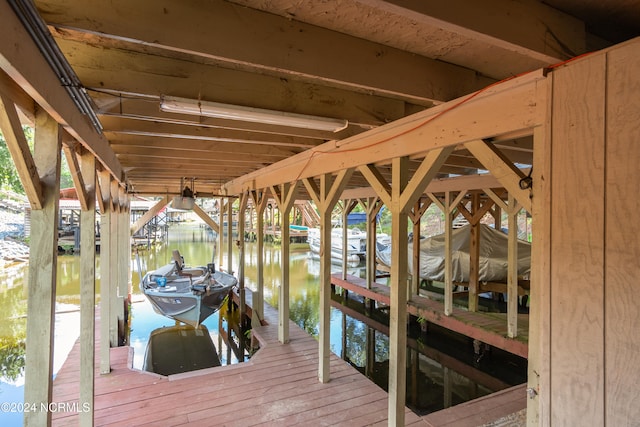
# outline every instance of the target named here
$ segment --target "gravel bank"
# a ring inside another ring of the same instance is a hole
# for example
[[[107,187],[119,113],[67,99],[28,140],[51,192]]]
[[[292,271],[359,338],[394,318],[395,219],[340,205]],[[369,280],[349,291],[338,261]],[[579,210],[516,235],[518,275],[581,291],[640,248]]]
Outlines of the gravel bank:
[[[29,246],[13,239],[24,239],[24,215],[1,209],[0,210],[0,265],[17,261],[23,261],[28,258],[29,250]]]

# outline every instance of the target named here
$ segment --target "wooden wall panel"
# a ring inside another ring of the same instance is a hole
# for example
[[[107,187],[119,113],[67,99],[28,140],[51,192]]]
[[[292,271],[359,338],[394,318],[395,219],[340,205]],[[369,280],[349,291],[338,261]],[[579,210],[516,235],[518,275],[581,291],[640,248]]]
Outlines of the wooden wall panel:
[[[551,425],[604,425],[604,190],[605,162],[604,149],[605,55],[598,54],[553,71],[552,140],[551,235]]]
[[[636,216],[640,209],[640,198],[636,195],[640,181],[640,77],[640,43],[633,43],[610,51],[607,55],[607,64],[606,189],[606,203],[605,298],[606,328],[605,332],[606,426],[640,426],[640,394],[637,389],[640,378],[640,367],[638,360],[640,353],[640,312],[637,305],[637,297],[640,290],[640,224]]]

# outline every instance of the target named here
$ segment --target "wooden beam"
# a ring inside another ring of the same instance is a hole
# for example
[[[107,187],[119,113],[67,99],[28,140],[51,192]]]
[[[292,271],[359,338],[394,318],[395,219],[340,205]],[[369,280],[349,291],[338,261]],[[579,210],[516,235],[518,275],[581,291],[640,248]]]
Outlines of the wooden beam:
[[[363,175],[374,191],[377,196],[381,199],[382,203],[388,206],[391,204],[391,187],[379,171],[374,165],[363,165],[358,168],[359,172]]]
[[[365,199],[360,199],[361,205],[365,208],[367,216],[367,251],[365,255],[366,257],[366,276],[367,288],[371,289],[372,285],[376,278],[376,227],[376,217],[382,207],[382,203],[378,197],[369,197]]]
[[[524,208],[531,213],[531,189],[521,189],[520,182],[525,176],[522,171],[514,165],[497,149],[491,144],[481,140],[466,142],[465,147],[497,178],[508,192],[513,195]]]
[[[256,214],[257,218],[256,222],[257,270],[256,276],[257,288],[257,294],[254,294],[253,299],[253,309],[257,312],[259,319],[264,319],[264,259],[263,255],[264,251],[264,213],[268,200],[267,191],[263,190],[252,190],[250,193],[252,200],[256,210]]]
[[[130,227],[130,234],[133,235],[138,231],[164,208],[170,203],[169,196],[165,196],[155,204],[141,217]],[[194,209],[194,210],[200,217],[200,214]],[[209,217],[208,216],[205,212],[205,216]]]
[[[284,344],[289,342],[289,293],[290,283],[289,264],[290,232],[289,227],[290,223],[289,214],[295,200],[293,196],[295,194],[298,182],[294,181],[293,183],[285,183],[271,188],[271,192],[276,202],[281,213],[281,285],[279,295],[279,303],[278,307],[279,317],[278,337],[280,342]]]
[[[240,323],[242,326],[243,319],[246,314],[245,278],[245,233],[246,211],[250,195],[246,192],[239,196],[237,225],[238,239],[238,271],[237,275],[238,279],[239,302],[240,308],[239,306],[241,320]],[[244,340],[240,340],[241,353],[244,353]]]
[[[2,25],[0,25],[0,68],[16,82],[39,105],[45,110],[77,140],[85,146],[119,182],[123,182],[124,176],[122,169],[114,154],[103,135],[97,133],[87,118],[83,116],[68,94],[64,86],[42,55],[39,49],[8,3],[4,2],[0,4],[0,16],[2,16]]]
[[[302,79],[284,79],[271,73],[258,73],[186,60],[121,49],[117,47],[106,49],[97,45],[57,38],[57,42],[63,52],[69,53],[68,57],[72,66],[86,87],[130,94],[158,94],[158,88],[170,88],[171,95],[192,99],[199,99],[230,104],[327,117],[340,117],[367,129],[404,116],[407,110],[418,111],[423,108],[398,99],[350,90],[343,87],[321,86]],[[199,82],[197,88],[193,83],[194,79]],[[118,80],[112,79],[114,74],[118,74]],[[104,87],[105,82],[109,82],[109,87]]]
[[[159,3],[142,2],[134,9],[124,0],[115,1],[109,10],[98,13],[100,3],[94,0],[87,3],[76,0],[68,0],[62,4],[38,1],[44,18],[61,27],[121,39],[144,46],[150,46],[225,62],[228,68],[248,68],[261,74],[273,73],[275,69],[286,79],[305,77],[362,92],[390,95],[407,99],[414,99],[421,103],[447,100],[472,91],[488,81],[478,76],[472,70],[406,52],[339,32],[269,13],[218,0],[210,2],[207,8],[198,8],[187,3],[177,6],[166,0]],[[187,36],[194,26],[203,30],[201,37],[195,38]],[[208,43],[207,40],[234,40],[233,46],[217,43]],[[127,13],[131,25],[124,25],[119,17]],[[82,17],[72,20],[58,12],[61,8],[67,11],[67,15]],[[250,33],[241,28],[252,28]],[[341,46],[340,52],[336,51],[335,46]]]
[[[80,261],[80,308],[81,316],[80,323],[81,327],[80,336],[80,397],[79,401],[90,405],[88,411],[82,410],[79,415],[81,426],[93,426],[94,420],[95,368],[95,301],[96,285],[95,281],[96,275],[95,269],[96,243],[95,223],[96,215],[96,161],[94,155],[84,149],[80,154],[78,161],[79,168],[78,173],[83,179],[82,186],[86,203],[82,208],[80,216],[80,236],[81,242]]]
[[[90,203],[81,171],[77,155],[73,147],[63,143],[63,149],[74,185],[82,210],[87,210]],[[95,198],[95,191],[94,196]]]
[[[24,115],[33,123],[35,119],[35,115],[36,105],[32,98],[12,79],[0,68],[0,93],[4,93],[8,98],[12,100]]]
[[[237,155],[244,154],[249,154],[264,157],[273,161],[281,160],[290,156],[300,151],[292,148],[278,147],[270,145],[254,144],[240,144],[232,142],[222,142],[203,139],[168,136],[157,136],[116,133],[112,132],[104,132],[109,139],[111,145],[115,151],[122,147],[133,147],[170,149],[176,151],[184,151],[211,152],[233,154]]]
[[[201,207],[196,204],[194,204],[193,209],[194,213],[200,217],[205,223],[211,227],[214,232],[219,233],[221,232],[220,225],[215,222]],[[164,205],[168,204],[168,202]],[[167,199],[169,198],[164,198]]]
[[[452,204],[450,192],[446,192],[442,205],[444,213],[445,231],[445,252],[444,250],[445,266],[444,276],[445,284],[444,295],[445,299],[444,306],[444,313],[447,317],[453,314],[453,289],[452,242],[452,222],[453,218],[452,211],[452,207],[458,204],[454,201]],[[437,199],[432,199],[435,203]],[[436,204],[440,203],[439,200]]]
[[[0,92],[0,129],[3,134],[9,151],[32,209],[42,209],[43,197],[43,191],[37,169],[21,126],[15,106],[12,100],[5,95],[4,93]]]
[[[111,318],[113,315],[111,308],[111,298],[115,297],[112,291],[111,281],[115,279],[111,275],[110,263],[112,262],[111,249],[111,240],[116,237],[111,236],[111,223],[114,216],[111,199],[111,176],[108,170],[100,170],[98,174],[98,187],[100,194],[99,200],[101,214],[100,225],[100,274],[101,278],[100,295],[100,373],[104,375],[110,373],[111,369],[110,364],[110,336]]]
[[[454,150],[454,146],[449,146],[429,151],[403,191],[401,196],[400,203],[403,209],[407,209],[415,203],[420,197],[429,183],[435,176],[448,157]]]
[[[480,259],[481,233],[479,219],[475,220],[476,215],[480,210],[480,194],[474,191],[471,196],[471,212],[473,215],[470,222],[469,262],[468,305],[468,311],[473,312],[478,311],[478,296],[480,284]],[[461,202],[458,206],[462,206]]]
[[[25,372],[24,401],[41,408],[43,404],[47,406],[52,402],[52,387],[53,369],[57,258],[60,164],[61,142],[61,131],[56,121],[41,109],[36,115],[34,150],[34,161],[42,187],[42,209],[31,209],[31,230],[29,274],[27,305],[26,362]],[[51,425],[51,412],[45,410],[24,411],[24,425]]]
[[[452,37],[464,38],[468,49],[482,55],[482,52],[503,52],[514,53],[523,58],[519,62],[514,59],[508,61],[533,65],[528,69],[546,66],[583,53],[586,47],[586,36],[584,24],[577,19],[547,5],[531,1],[514,2],[503,0],[491,0],[482,5],[472,0],[454,0],[446,4],[406,0],[358,0],[360,2],[426,25],[434,26]],[[502,66],[503,71],[498,72],[488,64],[480,69],[485,74],[499,79],[523,72],[512,64]],[[446,61],[448,56],[444,54],[441,59]]]
[[[406,330],[407,310],[408,242],[407,228],[408,222],[407,208],[403,205],[402,195],[408,185],[409,179],[406,165],[408,161],[408,157],[396,157],[392,161],[391,203],[387,206],[392,212],[392,247],[391,274],[389,284],[391,291],[389,351],[389,398],[388,402],[389,418],[389,425],[404,425],[405,411],[406,381],[406,346],[407,334]]]
[[[326,174],[319,177],[320,185],[318,186],[313,179],[307,178],[302,181],[308,192],[316,204],[319,211],[320,219],[320,294],[319,323],[320,327],[319,336],[319,368],[318,375],[320,382],[327,383],[330,379],[330,315],[331,293],[331,246],[332,242],[331,229],[331,214],[341,194],[352,176],[354,169],[346,169],[339,172],[335,178],[330,174]],[[346,223],[342,227],[346,229]]]
[[[509,193],[509,197],[508,226],[508,241],[507,245],[508,249],[507,272],[507,294],[508,298],[507,305],[507,334],[509,338],[515,338],[518,334],[518,243],[517,232],[518,230],[517,217],[520,207],[513,196]]]
[[[362,134],[339,141],[332,141],[308,150],[255,172],[243,176],[226,183],[223,188],[229,194],[237,194],[245,189],[262,188],[283,182],[335,172],[341,169],[379,163],[396,157],[417,155],[436,149],[511,132],[522,131],[532,132],[532,128],[540,124],[541,116],[536,107],[537,82],[545,78],[541,72],[534,72],[496,85],[454,101],[400,119]]]

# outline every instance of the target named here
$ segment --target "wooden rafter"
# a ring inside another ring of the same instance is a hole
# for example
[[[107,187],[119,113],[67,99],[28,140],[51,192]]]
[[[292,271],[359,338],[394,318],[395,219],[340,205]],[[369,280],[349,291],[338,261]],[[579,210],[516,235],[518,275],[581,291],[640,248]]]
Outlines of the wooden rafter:
[[[523,189],[519,186],[521,181],[526,175],[510,161],[497,149],[490,143],[480,140],[465,142],[465,146],[501,183],[522,205],[528,212],[531,212],[531,189]]]
[[[69,167],[71,175],[82,210],[87,210],[89,206],[88,193],[87,193],[78,158],[78,154],[73,147],[67,144],[63,144],[63,151]]]
[[[15,165],[19,176],[24,188],[32,209],[42,209],[43,203],[43,190],[37,168],[27,142],[19,120],[15,105],[3,92],[0,92],[0,129],[4,135],[7,146]]]

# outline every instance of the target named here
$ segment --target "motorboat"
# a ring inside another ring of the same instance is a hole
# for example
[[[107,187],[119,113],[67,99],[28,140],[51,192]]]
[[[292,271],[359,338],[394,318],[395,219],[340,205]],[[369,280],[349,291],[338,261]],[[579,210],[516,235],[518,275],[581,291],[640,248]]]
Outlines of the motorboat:
[[[232,289],[237,283],[237,279],[232,275],[215,269],[215,264],[211,263],[204,267],[186,267],[182,258],[178,251],[173,251],[173,262],[146,274],[140,284],[140,288],[151,303],[156,312],[169,318],[197,327],[208,317],[217,311]]]
[[[347,229],[347,263],[358,263],[364,259],[366,252],[366,233],[353,229]],[[331,234],[331,259],[343,261],[343,228],[333,228]],[[320,253],[320,234],[319,230],[310,228],[308,234],[308,240],[310,251],[316,255]]]

